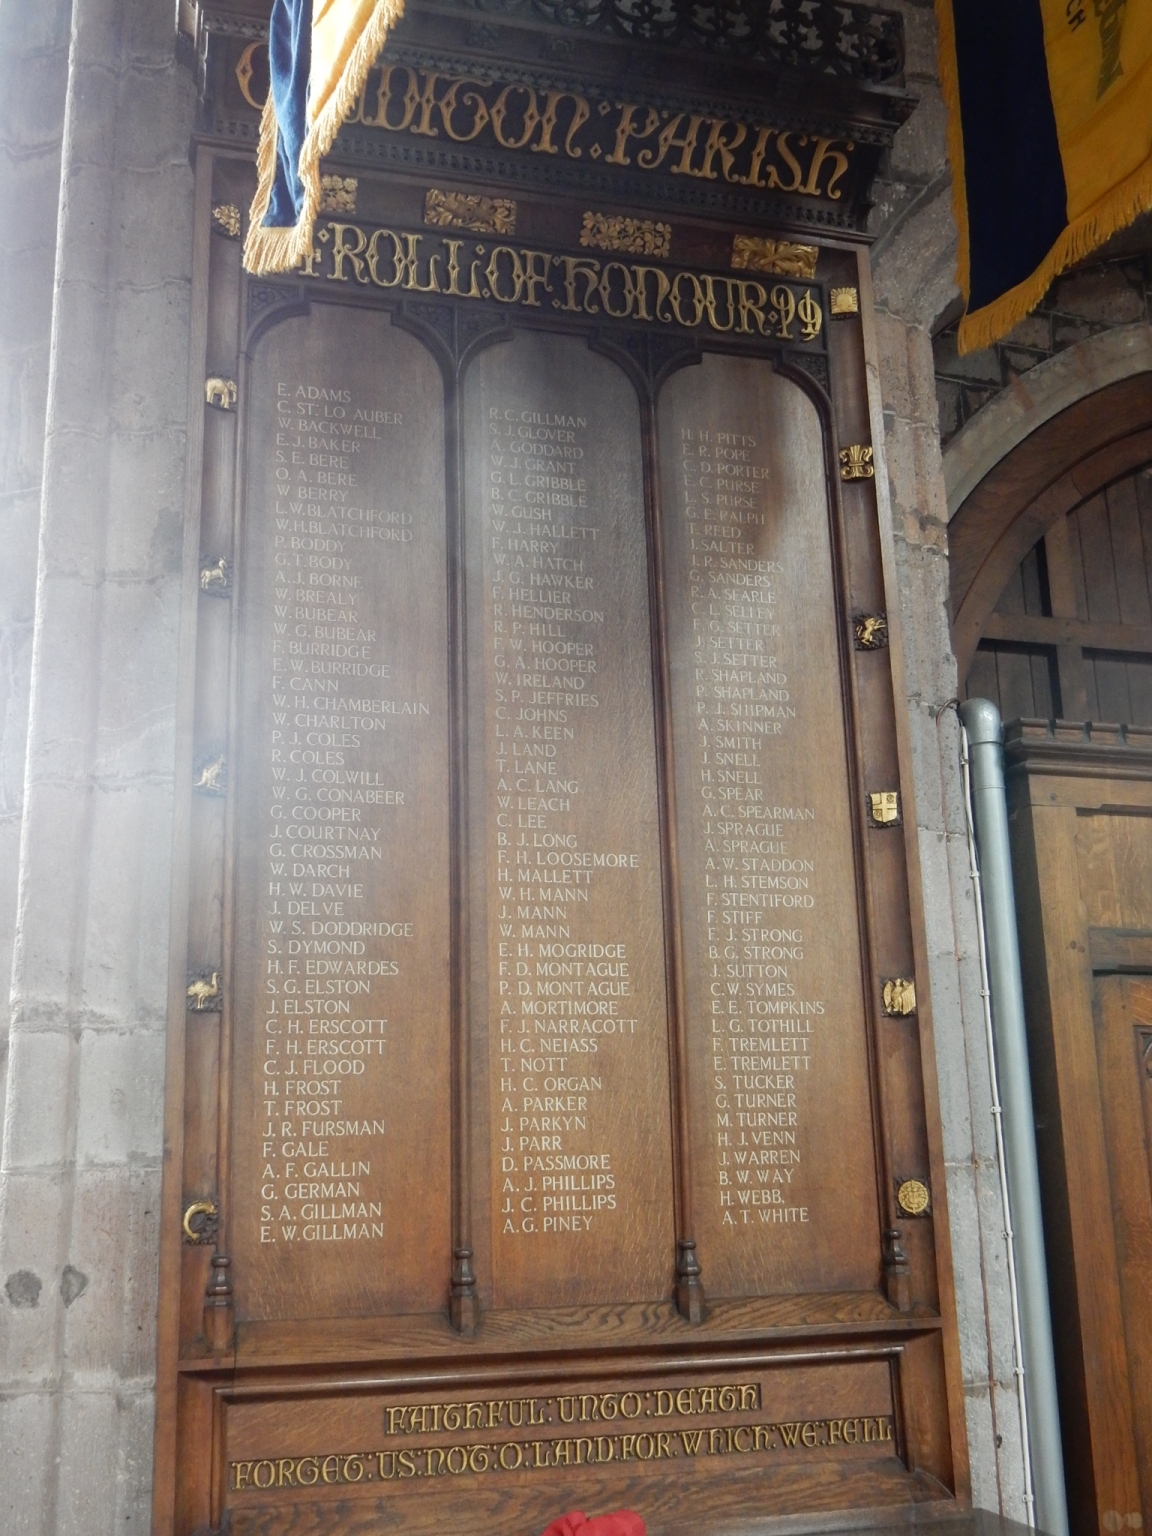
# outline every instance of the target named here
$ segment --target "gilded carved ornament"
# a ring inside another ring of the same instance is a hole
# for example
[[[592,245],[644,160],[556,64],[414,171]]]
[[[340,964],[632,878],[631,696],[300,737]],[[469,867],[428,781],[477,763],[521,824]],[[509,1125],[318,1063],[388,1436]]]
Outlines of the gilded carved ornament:
[[[212,217],[217,230],[229,238],[238,239],[241,231],[241,216],[240,209],[234,204],[223,203],[212,206]]]
[[[928,1187],[923,1181],[916,1179],[906,1179],[899,1185],[896,1196],[898,1206],[903,1213],[909,1216],[920,1216],[928,1213],[930,1206],[930,1195]]]
[[[895,825],[900,821],[899,793],[895,789],[868,793],[867,800],[870,821],[873,826],[884,827]]]
[[[197,792],[211,796],[220,797],[226,793],[227,781],[227,765],[225,756],[222,754],[202,764],[195,779],[193,787]]]
[[[888,646],[888,623],[886,614],[860,614],[853,618],[853,633],[855,648],[862,651],[882,650]]]
[[[885,982],[882,995],[885,1014],[890,1017],[907,1017],[916,1012],[916,1002],[915,981],[911,978],[894,978]]]
[[[323,213],[352,214],[356,213],[356,203],[358,184],[358,178],[327,174],[321,176],[321,188],[319,211]]]
[[[807,279],[815,278],[819,247],[762,237],[736,235],[733,242],[731,264],[734,269],[768,273]]]
[[[210,376],[205,381],[205,397],[207,405],[226,411],[234,410],[238,399],[238,387],[234,380],[216,376]]]
[[[841,450],[839,456],[841,467],[841,479],[845,481],[853,481],[873,478],[875,473],[873,463],[873,449],[870,445],[852,444]]]
[[[517,204],[510,199],[434,189],[429,189],[425,199],[424,222],[430,226],[468,230],[473,233],[511,235],[515,232]]]
[[[228,597],[231,593],[231,580],[229,564],[225,557],[220,557],[216,560],[205,563],[201,569],[199,579],[200,590],[210,596]]]
[[[206,1245],[214,1242],[218,1227],[218,1218],[219,1214],[217,1205],[212,1200],[200,1200],[190,1203],[184,1211],[181,1224],[184,1241],[192,1245]]]
[[[186,989],[186,995],[190,1011],[197,1012],[213,1012],[220,1011],[222,1006],[222,993],[220,971],[215,970],[192,977]]]
[[[588,211],[584,213],[579,241],[582,247],[625,252],[629,254],[665,258],[670,255],[671,226],[665,223],[625,216],[612,215]]]

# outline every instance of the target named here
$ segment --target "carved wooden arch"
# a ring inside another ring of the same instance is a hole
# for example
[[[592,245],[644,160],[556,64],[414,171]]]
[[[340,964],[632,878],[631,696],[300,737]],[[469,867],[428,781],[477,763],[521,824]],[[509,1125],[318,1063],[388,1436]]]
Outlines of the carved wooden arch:
[[[1152,459],[1152,373],[1142,373],[1091,394],[1055,416],[1002,458],[965,500],[949,524],[952,639],[960,677],[965,677],[980,639],[1004,587],[1023,558],[1056,521],[1115,480]]]

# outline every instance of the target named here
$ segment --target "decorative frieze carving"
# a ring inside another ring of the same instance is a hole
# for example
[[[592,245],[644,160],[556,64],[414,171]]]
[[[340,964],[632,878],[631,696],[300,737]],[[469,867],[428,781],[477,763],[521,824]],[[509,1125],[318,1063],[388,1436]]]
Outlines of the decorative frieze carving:
[[[425,199],[424,222],[430,226],[467,230],[473,233],[511,235],[516,231],[516,204],[513,200],[429,188]]]
[[[810,279],[814,278],[819,254],[819,247],[765,237],[738,235],[734,237],[731,264],[736,270],[745,270]]]
[[[240,209],[234,204],[221,203],[213,206],[212,217],[218,233],[222,234],[231,239],[238,239],[241,231],[241,216]]]
[[[666,259],[670,256],[671,225],[650,220],[585,211],[579,241],[584,247]]]
[[[319,207],[319,212],[352,214],[356,213],[356,203],[358,184],[358,178],[327,174],[321,176],[321,193]]]

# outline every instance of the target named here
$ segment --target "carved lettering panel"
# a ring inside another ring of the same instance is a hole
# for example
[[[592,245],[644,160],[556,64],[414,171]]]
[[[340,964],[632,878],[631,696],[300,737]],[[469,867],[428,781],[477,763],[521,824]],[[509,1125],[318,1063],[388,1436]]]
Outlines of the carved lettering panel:
[[[241,737],[233,1029],[235,1045],[231,1238],[241,1317],[310,1317],[430,1309],[442,1305],[448,1264],[449,1116],[446,609],[442,382],[427,352],[382,316],[324,308],[278,325],[259,343],[249,377],[250,423],[241,591]]]
[[[476,998],[487,1034],[492,1302],[499,1307],[650,1298],[669,1289],[673,1246],[664,954],[640,419],[635,390],[618,368],[574,338],[523,332],[483,353],[471,366],[465,388],[467,519],[473,538],[471,559],[474,716],[469,760],[475,786],[473,833],[478,861]]]
[[[710,1292],[725,1295],[867,1286],[877,1272],[878,1227],[852,823],[823,435],[816,409],[798,384],[775,372],[771,361],[712,356],[671,378],[659,402],[660,479],[664,512],[687,1010],[693,1095],[695,1219]]]
[[[875,1357],[774,1370],[763,1357],[703,1366],[682,1360],[656,1371],[635,1362],[611,1375],[558,1382],[527,1372],[508,1382],[461,1380],[459,1390],[350,1394],[329,1388],[319,1420],[310,1400],[236,1401],[227,1410],[227,1502],[238,1531],[324,1531],[342,1518],[344,1530],[388,1529],[399,1520],[405,1530],[436,1531],[463,1521],[478,1532],[539,1531],[560,1509],[638,1507],[657,1528],[691,1529],[723,1508],[727,1519],[769,1497],[774,1514],[834,1508],[839,1489],[855,1483],[881,1498],[902,1476],[891,1361]]]

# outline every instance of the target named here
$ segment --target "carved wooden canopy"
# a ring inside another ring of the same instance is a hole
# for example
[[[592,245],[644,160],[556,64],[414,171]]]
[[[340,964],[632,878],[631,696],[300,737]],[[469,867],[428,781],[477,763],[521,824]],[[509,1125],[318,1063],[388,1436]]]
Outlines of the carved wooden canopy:
[[[915,103],[904,89],[904,29],[898,12],[821,0],[738,0],[710,6],[694,0],[415,0],[393,33],[356,113],[333,146],[332,164],[450,176],[454,179],[691,211],[798,230],[859,236],[864,232],[878,159]],[[182,33],[194,43],[201,88],[203,139],[224,144],[255,143],[266,80],[267,0],[204,4],[188,0],[181,7]]]

